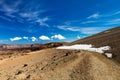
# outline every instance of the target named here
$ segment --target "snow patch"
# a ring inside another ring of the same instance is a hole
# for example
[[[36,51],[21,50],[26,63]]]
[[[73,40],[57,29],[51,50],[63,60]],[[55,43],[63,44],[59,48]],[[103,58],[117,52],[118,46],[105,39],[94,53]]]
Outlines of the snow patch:
[[[78,45],[66,46],[62,46],[55,48],[58,49],[65,49],[78,50],[84,50],[96,52],[100,53],[104,53],[104,51],[110,50],[112,48],[109,46],[105,46],[97,48],[94,48],[93,45],[89,44],[76,44]],[[112,58],[112,54],[108,53],[105,53],[105,55],[110,58],[111,56]]]
[[[112,53],[105,53],[105,54],[108,58],[112,58]]]

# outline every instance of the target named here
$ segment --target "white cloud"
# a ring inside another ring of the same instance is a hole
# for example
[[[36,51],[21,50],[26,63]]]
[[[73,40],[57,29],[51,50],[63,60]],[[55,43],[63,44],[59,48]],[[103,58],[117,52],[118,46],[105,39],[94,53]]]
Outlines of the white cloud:
[[[106,14],[101,15],[100,17],[110,17],[115,16],[119,14],[120,14],[120,10],[116,11],[113,11]]]
[[[33,11],[35,12],[25,12],[18,14],[23,18],[27,18],[28,21],[33,20],[37,18],[38,18],[39,14],[39,12],[37,11]]]
[[[18,14],[22,17],[20,18],[23,18],[29,22],[30,22],[33,23],[31,22],[37,23],[41,26],[45,26],[49,27],[49,26],[46,22],[49,20],[51,20],[47,17],[41,18],[39,17],[41,13],[42,13],[46,10],[42,11],[34,11],[30,12],[32,11],[20,13]]]
[[[38,19],[35,21],[40,24],[42,26],[48,26],[46,27],[50,26],[45,22],[49,20],[49,18],[48,17],[44,17],[46,18]]]
[[[84,34],[94,34],[98,33],[103,29],[100,27],[101,28],[97,27],[89,27],[85,28],[81,28],[80,32]]]
[[[106,22],[104,25],[111,25],[116,24],[120,24],[120,18],[116,19],[114,19]]]
[[[80,31],[80,28],[72,26],[69,26],[64,25],[60,26],[57,26],[57,28],[68,31]]]
[[[77,39],[81,39],[81,38],[78,34]]]
[[[38,38],[41,40],[49,40],[51,39],[47,36],[46,36],[43,35]]]
[[[81,22],[81,24],[86,24],[98,22],[99,21],[83,21],[85,22]]]
[[[31,18],[33,15],[33,13],[20,13],[20,16],[24,18]]]
[[[100,17],[99,13],[94,13],[96,14],[93,14],[86,18],[88,19],[95,18],[95,19],[99,17]]]
[[[113,14],[115,15],[120,14],[120,11],[118,11]]]
[[[12,20],[4,16],[0,16],[0,18],[11,22]]]
[[[33,42],[37,41],[37,38],[35,37],[31,37],[31,38]]]
[[[28,37],[25,36],[22,38],[28,40]]]
[[[20,37],[13,37],[15,38],[10,38],[10,41],[15,41],[23,39]]]
[[[5,13],[3,14],[5,15],[1,15],[1,17],[0,18],[1,18],[8,21],[14,21],[13,18],[14,18],[18,19],[19,22],[19,17],[19,16],[14,15],[17,14],[18,14],[19,10],[18,6],[19,8],[19,5],[23,2],[21,0],[17,0],[12,2],[12,4],[8,4],[4,1],[6,0],[0,0],[0,6],[1,4],[0,11]]]
[[[101,17],[102,18],[114,16],[120,14],[120,10],[118,11],[111,12],[104,14],[101,15],[98,13],[93,14],[86,18],[89,19],[93,18],[97,18]]]
[[[66,39],[63,35],[59,34],[55,35],[50,37],[53,39],[60,39],[58,40]]]
[[[105,28],[107,27],[81,27],[71,26],[61,25],[63,26],[58,26],[57,28],[67,31],[79,32],[83,34],[91,34],[89,35],[94,34],[95,34],[100,32],[107,29]]]
[[[14,1],[12,2],[12,6],[11,4],[7,4],[4,0],[0,0],[0,6],[1,4],[0,9],[0,11],[5,13],[4,14],[1,18],[0,16],[0,18],[4,19],[8,21],[15,21],[11,19],[15,18],[18,22],[22,23],[26,21],[30,23],[31,24],[37,23],[41,25],[42,26],[48,26],[46,27],[50,26],[45,22],[49,20],[49,18],[45,16],[45,17],[41,15],[43,13],[49,10],[43,9],[42,10],[41,6],[37,6],[31,7],[34,5],[30,3],[32,2],[30,1],[31,2],[27,4],[26,2],[26,6],[25,4],[24,8],[21,12],[19,8],[20,7],[20,3],[21,4],[24,2],[20,0]]]
[[[112,11],[102,14],[101,14],[98,12],[93,14],[89,16],[85,19],[81,20],[72,20],[64,22],[64,26],[66,25],[66,26],[70,25],[79,24],[79,23],[83,25],[86,24],[95,23],[97,26],[98,24],[101,25],[99,24],[103,25],[107,25],[118,24],[119,26],[120,22],[117,22],[120,20],[112,20],[116,17],[115,16],[117,17],[120,13],[120,10],[116,10],[118,11]],[[74,31],[72,30],[76,31],[79,29],[74,28],[74,29],[70,27],[67,27],[67,30],[69,30]],[[60,26],[62,30],[62,28],[66,28],[61,26]],[[97,20],[92,20],[95,19]],[[108,18],[109,18],[109,19],[108,20]],[[112,23],[112,21],[113,21],[113,22]],[[66,30],[66,29],[65,29],[65,30]]]
[[[18,1],[14,1],[12,4],[12,5],[7,4],[3,1],[2,0],[0,5],[1,5],[0,11],[5,13],[5,15],[13,18],[17,16],[14,15],[14,13],[18,13],[19,9],[18,7],[20,3],[21,5],[21,1],[19,0]]]
[[[120,18],[116,19],[109,21],[113,23],[120,22]]]
[[[9,6],[5,4],[4,4],[0,10],[0,11],[5,12],[9,14],[10,14],[14,13],[19,11],[13,7]]]

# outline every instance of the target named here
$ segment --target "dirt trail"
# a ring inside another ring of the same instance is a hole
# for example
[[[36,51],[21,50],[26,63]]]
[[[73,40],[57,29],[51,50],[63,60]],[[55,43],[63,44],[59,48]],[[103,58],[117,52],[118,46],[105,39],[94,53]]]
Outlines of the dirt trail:
[[[82,53],[85,55],[83,59],[75,66],[73,70],[75,72],[72,72],[71,76],[72,76],[74,80],[120,80],[120,68],[119,64],[114,63],[114,62],[109,59],[108,60],[105,56],[98,54],[91,53],[89,52],[84,53],[86,54]]]
[[[119,64],[115,63],[111,60],[100,54],[98,54],[86,51],[70,50],[63,50],[49,49],[45,49],[47,50],[43,50],[29,53],[30,54],[22,56],[15,58],[11,58],[3,60],[0,61],[0,80],[120,80],[120,68]]]

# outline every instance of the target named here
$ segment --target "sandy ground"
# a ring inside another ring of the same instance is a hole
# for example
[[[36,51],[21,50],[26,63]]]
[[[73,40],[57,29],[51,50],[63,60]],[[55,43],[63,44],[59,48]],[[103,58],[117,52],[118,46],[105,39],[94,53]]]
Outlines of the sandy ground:
[[[27,53],[32,52],[29,50],[0,50],[0,60],[2,60],[8,58],[15,57],[13,58],[17,57],[27,55]]]
[[[37,51],[28,53],[27,55],[15,57],[15,58],[13,57],[1,60],[0,61],[0,80],[120,80],[120,65],[116,63],[111,60],[100,54],[95,53],[86,51],[72,50],[64,50],[48,49],[44,49],[46,50]]]

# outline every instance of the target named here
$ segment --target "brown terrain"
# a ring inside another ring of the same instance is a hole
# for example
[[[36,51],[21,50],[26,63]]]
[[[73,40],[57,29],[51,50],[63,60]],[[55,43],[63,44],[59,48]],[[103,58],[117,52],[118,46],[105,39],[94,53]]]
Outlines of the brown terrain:
[[[119,63],[120,63],[120,27],[115,27],[117,28],[110,29],[102,32],[89,37],[79,40],[73,42],[69,45],[78,44],[92,44],[96,47],[106,46],[110,46],[111,48],[112,49],[106,52],[109,52],[113,54],[113,60]]]
[[[68,43],[60,42],[62,43],[54,42],[50,42],[52,43],[42,44],[26,44],[20,45],[14,44],[16,45],[5,44],[1,44],[0,47],[0,60],[7,58],[16,57],[26,55],[26,53],[27,53],[39,50],[45,49],[52,48],[65,45],[66,44]]]
[[[29,53],[26,55],[14,58],[10,57],[12,58],[5,59],[0,61],[0,79],[5,80],[120,80],[120,65],[116,63],[111,60],[100,54],[95,53],[86,51],[72,50],[61,50],[51,49],[47,49],[45,50],[37,51]]]
[[[120,66],[119,62],[120,56],[119,54],[120,50],[119,42],[120,38],[119,32],[120,34],[120,27],[116,27],[118,28],[111,29],[95,35],[70,43],[69,45],[76,44],[93,44],[97,47],[103,46],[107,45],[112,47],[113,48],[109,51],[107,52],[110,52],[114,54],[114,57],[112,58],[107,58],[106,56],[93,52],[86,51],[80,50],[66,50],[62,49],[60,50],[56,49],[56,47],[64,45],[68,45],[68,43],[50,43],[41,45],[39,44],[33,45],[29,45],[29,47],[17,47],[19,46],[12,48],[1,45],[0,60],[0,80],[120,80]]]

